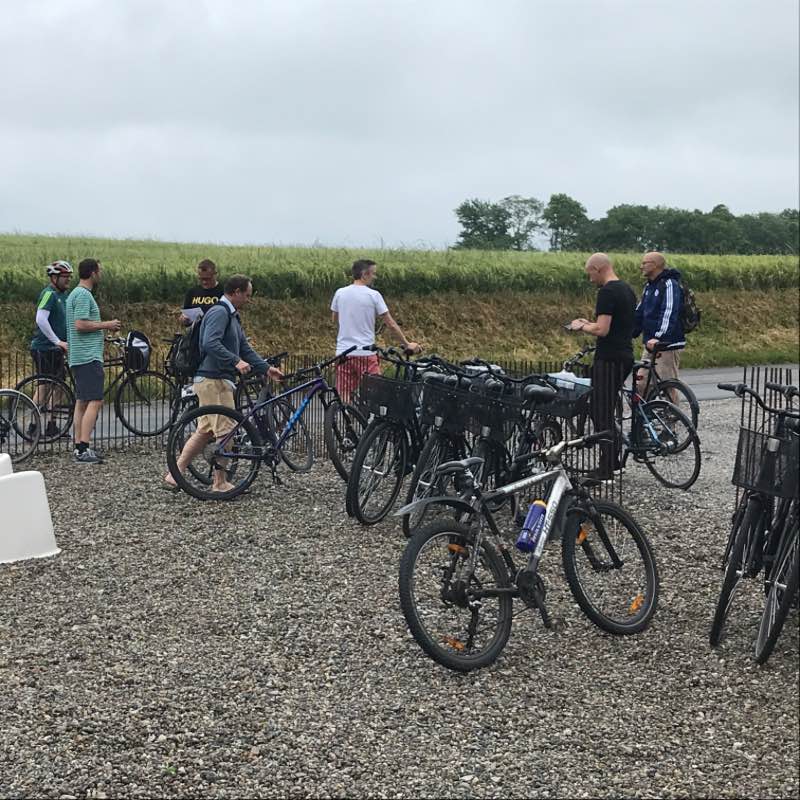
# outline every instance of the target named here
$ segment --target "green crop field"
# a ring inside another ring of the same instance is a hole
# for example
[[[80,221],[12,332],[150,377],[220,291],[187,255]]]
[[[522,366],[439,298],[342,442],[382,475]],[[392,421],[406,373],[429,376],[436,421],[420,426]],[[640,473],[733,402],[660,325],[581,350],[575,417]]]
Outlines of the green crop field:
[[[105,275],[103,295],[107,302],[173,301],[180,297],[193,277],[195,264],[204,257],[216,261],[222,276],[240,272],[251,276],[259,296],[283,299],[327,295],[347,281],[349,266],[355,258],[368,257],[379,262],[379,287],[387,295],[424,295],[434,292],[491,293],[499,291],[558,292],[579,295],[593,292],[582,271],[587,254],[571,253],[472,251],[356,250],[329,248],[294,248],[185,244],[145,241],[1,235],[0,240],[0,296],[3,302],[27,301],[41,289],[43,265],[61,257],[76,265],[84,257],[95,257],[103,263]],[[798,286],[798,258],[787,256],[704,256],[682,255],[671,257],[669,263],[682,271],[695,291],[718,289],[792,289]],[[614,257],[620,276],[638,286],[640,254],[621,254]]]
[[[574,317],[592,315],[595,289],[586,279],[583,268],[587,253],[379,250],[234,246],[82,238],[4,235],[0,237],[0,354],[26,351],[33,327],[33,302],[45,281],[43,265],[62,257],[76,266],[85,256],[99,259],[104,265],[103,282],[96,294],[105,318],[120,318],[124,329],[143,329],[155,342],[173,334],[184,292],[195,283],[196,262],[209,257],[218,264],[221,277],[240,272],[252,276],[257,296],[245,312],[245,326],[262,352],[330,353],[336,337],[327,306],[334,290],[350,282],[349,267],[355,258],[370,257],[379,263],[378,287],[407,334],[431,350],[450,356],[491,355],[530,359],[563,359],[578,347],[578,338],[564,333],[560,324]],[[798,361],[798,259],[790,256],[680,256],[669,257],[670,264],[680,269],[697,295],[704,318],[700,329],[692,335],[682,363],[687,367]],[[620,276],[640,292],[643,281],[639,271],[640,253],[612,254]]]

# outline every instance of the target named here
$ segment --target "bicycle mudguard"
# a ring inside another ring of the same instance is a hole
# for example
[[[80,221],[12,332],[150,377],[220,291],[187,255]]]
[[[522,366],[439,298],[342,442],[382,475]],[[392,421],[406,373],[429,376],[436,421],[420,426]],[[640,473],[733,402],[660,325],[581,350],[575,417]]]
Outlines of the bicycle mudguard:
[[[403,516],[431,504],[438,504],[450,506],[464,513],[475,513],[475,509],[471,505],[456,497],[446,495],[444,496],[437,496],[420,499],[404,506],[394,513],[393,516]]]

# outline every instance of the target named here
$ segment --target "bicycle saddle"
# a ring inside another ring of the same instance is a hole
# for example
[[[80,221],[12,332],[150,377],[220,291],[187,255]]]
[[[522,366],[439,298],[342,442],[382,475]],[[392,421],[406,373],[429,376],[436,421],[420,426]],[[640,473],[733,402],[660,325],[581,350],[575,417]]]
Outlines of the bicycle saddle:
[[[557,393],[554,387],[534,384],[530,384],[524,387],[523,392],[523,397],[525,401],[531,401],[536,404],[545,404],[553,400]]]
[[[484,459],[479,457],[469,457],[464,459],[445,462],[439,465],[436,470],[436,475],[446,475],[464,471],[473,466],[483,464]]]

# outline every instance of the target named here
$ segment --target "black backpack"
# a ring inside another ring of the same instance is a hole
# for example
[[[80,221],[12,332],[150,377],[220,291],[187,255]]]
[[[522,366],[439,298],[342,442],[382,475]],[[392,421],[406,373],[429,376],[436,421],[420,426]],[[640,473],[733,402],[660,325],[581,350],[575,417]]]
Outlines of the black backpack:
[[[682,276],[679,282],[682,294],[682,303],[679,317],[684,333],[687,334],[693,331],[699,326],[701,319],[701,312],[697,304],[695,295]]]
[[[177,378],[185,380],[194,376],[202,361],[204,355],[200,346],[200,332],[203,316],[191,323],[191,324],[185,333],[180,336],[173,348],[171,362],[171,371]],[[227,333],[233,315],[226,310],[228,317],[225,333]]]

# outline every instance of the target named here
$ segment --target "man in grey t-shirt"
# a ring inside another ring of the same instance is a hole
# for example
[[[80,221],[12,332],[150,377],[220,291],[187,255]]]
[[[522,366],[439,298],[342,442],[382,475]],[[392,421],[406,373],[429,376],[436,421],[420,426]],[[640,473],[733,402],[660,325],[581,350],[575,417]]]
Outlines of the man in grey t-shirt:
[[[332,321],[338,325],[336,353],[341,353],[355,345],[358,349],[353,351],[337,367],[337,390],[344,401],[348,402],[352,394],[357,388],[363,374],[377,374],[379,370],[377,355],[366,348],[375,343],[375,319],[380,318],[399,340],[406,351],[412,353],[420,353],[422,348],[418,343],[409,341],[391,315],[381,294],[370,287],[377,274],[376,262],[366,259],[355,261],[352,266],[353,281],[351,285],[338,289],[331,300]]]

